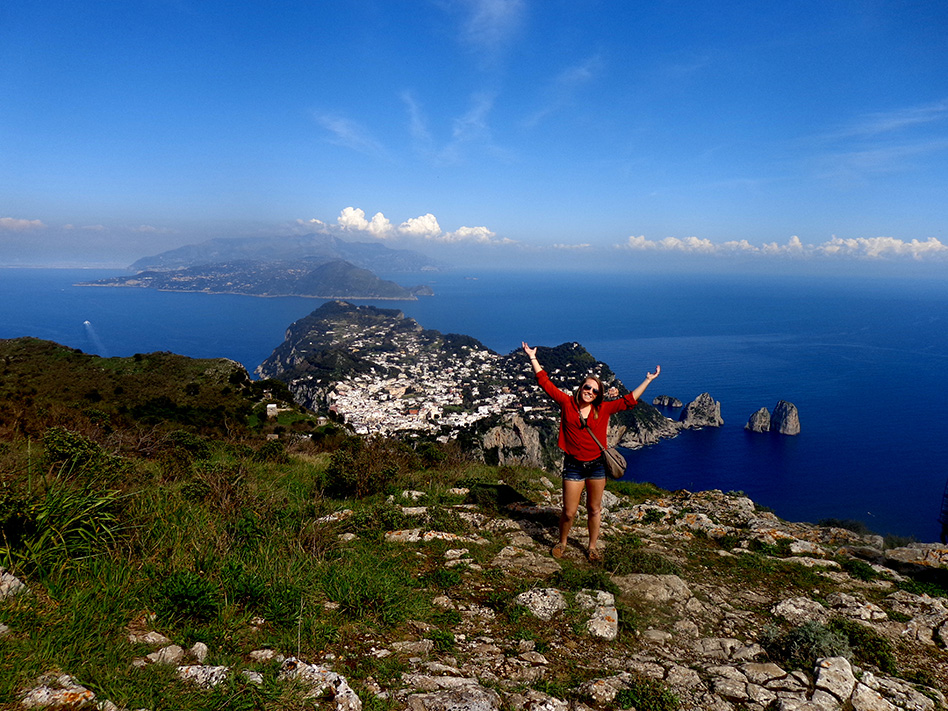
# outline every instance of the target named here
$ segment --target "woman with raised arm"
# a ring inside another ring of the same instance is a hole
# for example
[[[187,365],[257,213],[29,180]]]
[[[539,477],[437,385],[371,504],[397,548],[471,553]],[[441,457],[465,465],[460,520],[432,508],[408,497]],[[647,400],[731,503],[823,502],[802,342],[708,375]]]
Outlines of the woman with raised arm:
[[[587,490],[587,524],[589,540],[588,557],[591,562],[603,559],[597,546],[600,529],[602,499],[605,486],[605,470],[601,458],[601,450],[589,431],[606,447],[609,417],[613,413],[634,407],[648,386],[660,374],[660,366],[656,366],[655,372],[647,374],[644,381],[630,393],[621,398],[605,401],[602,383],[597,376],[588,375],[572,395],[557,388],[537,360],[535,349],[522,342],[523,351],[528,355],[539,385],[559,406],[561,414],[558,444],[564,453],[562,507],[559,523],[559,541],[552,549],[553,558],[562,558],[566,550],[568,535],[574,521],[583,490]],[[612,397],[618,397],[617,388],[611,388],[608,394]]]

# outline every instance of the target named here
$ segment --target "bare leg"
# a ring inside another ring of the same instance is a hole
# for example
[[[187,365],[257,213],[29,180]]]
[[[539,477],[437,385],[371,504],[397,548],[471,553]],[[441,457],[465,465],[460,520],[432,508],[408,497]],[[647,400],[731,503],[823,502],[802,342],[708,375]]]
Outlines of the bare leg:
[[[565,552],[568,535],[575,519],[581,497],[584,487],[585,482],[565,479],[563,481],[563,504],[559,524],[559,544]]]
[[[597,546],[600,530],[603,492],[607,481],[603,478],[601,479],[587,479],[585,483],[587,496],[587,526],[589,538],[589,551],[594,551]]]

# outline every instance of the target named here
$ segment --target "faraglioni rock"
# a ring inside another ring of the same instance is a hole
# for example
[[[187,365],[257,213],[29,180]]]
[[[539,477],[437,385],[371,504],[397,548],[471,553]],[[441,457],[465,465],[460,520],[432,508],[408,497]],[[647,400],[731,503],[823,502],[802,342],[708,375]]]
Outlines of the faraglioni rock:
[[[764,406],[751,415],[745,427],[746,430],[761,433],[770,431],[771,423],[771,418],[770,413]]]
[[[702,393],[694,400],[686,405],[679,416],[679,420],[686,429],[702,427],[719,427],[725,423],[720,413],[720,402],[715,401],[708,393]]]
[[[794,404],[786,401],[780,400],[775,407],[771,415],[771,430],[786,435],[795,435],[799,434],[801,430],[798,410]]]
[[[653,398],[652,405],[658,407],[680,408],[684,405],[679,399],[665,395],[660,395]]]

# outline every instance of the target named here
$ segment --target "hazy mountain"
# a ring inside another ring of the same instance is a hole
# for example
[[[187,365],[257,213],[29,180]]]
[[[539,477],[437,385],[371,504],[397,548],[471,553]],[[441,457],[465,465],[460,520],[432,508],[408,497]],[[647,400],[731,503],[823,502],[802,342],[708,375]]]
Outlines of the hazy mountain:
[[[136,271],[177,269],[215,263],[230,263],[242,260],[263,262],[278,261],[284,262],[312,258],[324,262],[342,259],[358,267],[378,272],[410,272],[435,270],[445,266],[415,251],[393,249],[379,243],[349,242],[324,232],[304,235],[236,238],[217,238],[167,251],[139,259],[129,267]]]

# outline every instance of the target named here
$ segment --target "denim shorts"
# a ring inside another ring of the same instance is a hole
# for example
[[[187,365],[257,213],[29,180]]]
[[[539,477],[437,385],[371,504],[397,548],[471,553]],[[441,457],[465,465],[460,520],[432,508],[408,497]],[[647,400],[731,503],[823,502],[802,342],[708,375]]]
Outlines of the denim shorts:
[[[589,479],[605,479],[605,469],[603,464],[601,458],[586,462],[577,459],[569,454],[565,454],[562,476],[564,480],[575,481],[583,481]]]

